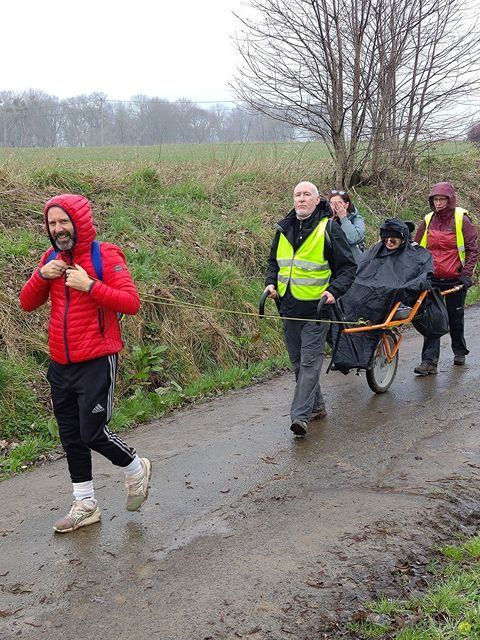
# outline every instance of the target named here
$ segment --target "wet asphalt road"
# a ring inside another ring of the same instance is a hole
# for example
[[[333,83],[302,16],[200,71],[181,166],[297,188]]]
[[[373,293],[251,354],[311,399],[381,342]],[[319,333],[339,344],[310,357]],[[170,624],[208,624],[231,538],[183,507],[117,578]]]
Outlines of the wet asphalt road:
[[[150,498],[139,513],[126,513],[122,476],[98,455],[94,459],[96,493],[102,512],[102,522],[65,536],[53,535],[50,524],[67,510],[71,499],[65,459],[0,483],[0,638],[92,638],[194,640],[243,637],[251,639],[318,638],[327,621],[341,614],[340,601],[354,609],[375,567],[376,577],[390,570],[401,550],[425,552],[425,546],[435,540],[432,528],[441,499],[448,500],[446,485],[454,479],[458,487],[478,487],[480,463],[478,394],[480,351],[480,309],[467,310],[467,339],[471,352],[466,367],[453,367],[448,338],[444,338],[438,376],[419,379],[412,374],[421,348],[421,336],[409,331],[402,345],[397,377],[389,393],[375,397],[362,376],[333,373],[322,377],[329,416],[312,424],[307,438],[298,442],[290,436],[288,414],[294,379],[291,373],[179,412],[126,434],[126,439],[154,463]]]

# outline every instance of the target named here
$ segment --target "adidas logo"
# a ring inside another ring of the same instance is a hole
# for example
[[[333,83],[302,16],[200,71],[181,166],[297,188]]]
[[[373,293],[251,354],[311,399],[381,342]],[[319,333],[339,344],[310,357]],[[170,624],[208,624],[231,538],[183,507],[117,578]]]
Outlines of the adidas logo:
[[[103,405],[97,404],[94,408],[91,413],[93,414],[98,413],[105,411],[105,409],[101,406]]]

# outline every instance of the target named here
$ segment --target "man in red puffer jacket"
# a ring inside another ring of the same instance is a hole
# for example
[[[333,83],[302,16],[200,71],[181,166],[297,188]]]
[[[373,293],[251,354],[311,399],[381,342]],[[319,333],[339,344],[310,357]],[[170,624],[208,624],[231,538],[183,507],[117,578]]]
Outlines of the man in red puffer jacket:
[[[65,451],[73,487],[74,502],[68,514],[54,523],[53,530],[59,533],[66,533],[100,520],[101,514],[94,496],[91,450],[97,451],[123,470],[128,491],[127,510],[138,510],[147,498],[152,465],[147,458],[142,458],[107,426],[111,415],[118,354],[123,347],[118,314],[136,314],[140,305],[138,293],[126,266],[124,254],[117,245],[106,243],[99,244],[103,280],[97,279],[92,247],[96,234],[89,200],[80,195],[65,194],[54,197],[44,205],[44,222],[53,248],[46,251],[36,269],[21,291],[20,302],[24,311],[33,311],[50,298],[49,344],[51,360],[47,376],[51,386],[52,402],[62,444]]]
[[[444,297],[448,313],[452,350],[454,354],[454,365],[465,365],[465,356],[469,353],[464,336],[464,306],[467,290],[472,284],[472,279],[478,256],[477,232],[466,210],[456,206],[456,192],[449,182],[440,182],[432,187],[429,197],[429,203],[431,211],[419,225],[415,239],[421,246],[425,247],[432,253],[434,261],[434,275],[431,284],[441,290],[447,290],[459,284],[464,285],[461,290]],[[422,352],[422,363],[413,369],[416,374],[423,376],[436,374],[440,350],[440,338],[425,336]]]

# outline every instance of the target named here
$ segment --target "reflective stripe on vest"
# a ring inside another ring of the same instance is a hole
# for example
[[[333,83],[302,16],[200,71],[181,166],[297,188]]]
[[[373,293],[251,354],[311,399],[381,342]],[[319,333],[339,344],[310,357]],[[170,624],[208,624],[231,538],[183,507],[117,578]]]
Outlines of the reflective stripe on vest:
[[[276,257],[279,268],[277,289],[281,298],[285,295],[288,283],[293,297],[300,300],[315,300],[319,299],[328,286],[331,276],[331,270],[324,256],[325,236],[325,229],[329,218],[323,218],[295,254],[291,244],[283,233],[280,234]]]
[[[463,219],[464,215],[468,215],[468,211],[464,209],[457,207],[454,212],[455,224],[456,243],[460,261],[463,267],[465,263],[466,255],[465,248],[465,244],[463,232]],[[431,212],[425,216],[425,230],[422,238],[420,242],[420,246],[427,248],[428,227],[434,214]]]

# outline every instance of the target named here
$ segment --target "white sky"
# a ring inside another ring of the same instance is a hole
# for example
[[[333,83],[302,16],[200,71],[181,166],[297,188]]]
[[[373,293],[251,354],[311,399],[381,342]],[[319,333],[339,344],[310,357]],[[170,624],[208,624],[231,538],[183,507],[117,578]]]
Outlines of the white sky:
[[[63,98],[99,91],[106,93],[109,99],[126,100],[138,93],[173,100],[184,97],[197,101],[221,101],[235,98],[228,85],[234,75],[237,58],[231,38],[238,27],[231,10],[242,10],[241,0],[47,0],[6,0],[2,5],[2,33],[0,39],[0,57],[1,61],[0,90],[19,91],[32,88]]]

